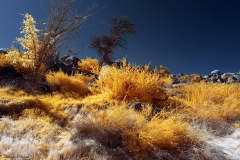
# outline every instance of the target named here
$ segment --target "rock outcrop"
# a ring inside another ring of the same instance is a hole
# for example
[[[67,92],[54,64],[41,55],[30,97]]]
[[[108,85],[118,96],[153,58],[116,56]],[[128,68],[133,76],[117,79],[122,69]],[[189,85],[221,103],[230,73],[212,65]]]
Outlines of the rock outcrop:
[[[7,48],[0,48],[0,54],[6,54],[9,49]]]
[[[217,70],[214,70],[207,75],[201,75],[199,74],[196,78],[196,73],[194,76],[195,76],[194,81],[202,81],[214,83],[239,83],[240,81],[240,72],[231,72],[221,73],[220,70],[216,69]],[[193,82],[189,79],[193,79],[193,76],[194,75],[173,74],[175,75],[172,75],[172,79],[173,83],[172,82],[172,87],[176,87],[183,86],[189,84],[190,84]],[[187,77],[189,77],[188,80],[186,80],[186,76]],[[184,76],[185,78],[183,78]]]

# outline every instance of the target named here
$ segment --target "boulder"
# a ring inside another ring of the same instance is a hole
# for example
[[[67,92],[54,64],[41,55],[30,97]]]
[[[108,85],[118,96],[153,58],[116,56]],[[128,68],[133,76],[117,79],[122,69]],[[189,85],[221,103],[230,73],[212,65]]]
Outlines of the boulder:
[[[216,69],[217,70],[213,70],[211,73],[211,75],[219,75],[220,73],[220,71]]]
[[[204,74],[203,79],[207,79],[210,78],[210,75],[205,75]]]
[[[100,80],[102,76],[106,75],[107,69],[107,68],[110,66],[106,64],[104,65],[103,65],[99,73],[99,78]]]
[[[142,111],[143,108],[141,107],[146,107],[146,105],[141,102],[135,102],[131,104],[131,106],[134,110],[138,111]]]
[[[77,69],[78,65],[79,60],[80,61],[77,57],[69,56],[69,57],[64,60],[66,61],[64,61],[66,66],[71,67],[76,67]]]
[[[187,82],[185,83],[178,83],[172,84],[172,86],[173,88],[183,86],[188,84],[192,84],[192,82]]]
[[[115,64],[118,69],[120,69],[123,65],[123,63],[121,59],[117,59],[113,64]]]
[[[220,83],[226,83],[226,79],[218,79],[217,82]]]
[[[9,49],[7,48],[0,48],[0,54],[6,54]]]
[[[233,77],[229,77],[227,81],[229,83],[237,82],[236,81],[237,79]]]
[[[181,79],[181,77],[177,75],[172,75],[171,80],[172,78],[172,84],[180,83]]]
[[[240,79],[240,74],[234,74],[231,76],[237,80],[235,81],[238,81],[239,83]]]

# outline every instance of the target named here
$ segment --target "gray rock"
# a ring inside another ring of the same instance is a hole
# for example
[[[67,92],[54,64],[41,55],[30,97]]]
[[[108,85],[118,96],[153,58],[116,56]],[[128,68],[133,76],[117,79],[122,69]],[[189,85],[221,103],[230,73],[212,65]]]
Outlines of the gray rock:
[[[215,75],[213,74],[218,75],[220,74],[220,71],[219,70],[215,70],[211,72],[211,75]]]
[[[121,59],[118,59],[113,63],[117,65],[115,66],[120,69],[123,65],[123,63]]]
[[[177,74],[178,77],[184,76],[184,74],[182,73]]]
[[[1,54],[6,54],[9,49],[7,48],[0,48],[0,54],[3,53]]]
[[[221,77],[222,76],[218,75],[217,74],[216,79],[221,79]]]
[[[102,66],[102,67],[99,73],[99,79],[101,79],[105,74],[106,76],[107,70],[107,68],[110,66],[106,64],[107,65]]]
[[[231,76],[235,74],[236,73],[228,72],[224,74],[228,74],[226,75]]]
[[[232,77],[236,79],[238,81],[240,81],[240,74],[233,74]]]
[[[142,111],[143,107],[146,107],[146,104],[141,102],[135,102],[131,104],[131,106],[134,110],[138,111]]]
[[[206,79],[210,78],[210,75],[204,75],[203,78]]]
[[[172,77],[172,84],[180,83],[181,79],[180,77]]]
[[[232,77],[229,77],[227,81],[229,83],[236,82],[236,78]]]
[[[218,79],[217,82],[220,83],[226,83],[226,79]]]
[[[80,60],[76,57],[71,56],[65,59],[65,65],[69,67],[76,67],[77,68],[78,67],[78,63]]]
[[[173,88],[183,86],[188,84],[192,84],[192,82],[187,82],[185,83],[178,83],[172,84],[172,87],[175,87]]]
[[[216,78],[209,78],[209,82],[215,83],[215,81],[216,83],[218,79]]]

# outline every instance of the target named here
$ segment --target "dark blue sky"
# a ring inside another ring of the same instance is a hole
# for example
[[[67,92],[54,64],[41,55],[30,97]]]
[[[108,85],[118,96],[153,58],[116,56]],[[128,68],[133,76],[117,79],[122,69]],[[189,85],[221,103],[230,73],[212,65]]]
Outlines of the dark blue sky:
[[[108,22],[113,17],[124,15],[129,17],[136,26],[137,38],[127,36],[126,40],[128,49],[126,50],[118,48],[115,52],[115,58],[120,59],[127,55],[127,60],[133,63],[140,64],[148,64],[150,61],[152,66],[166,65],[169,69],[171,73],[180,73],[189,74],[193,73],[208,74],[214,69],[218,69],[222,72],[236,72],[240,70],[240,0],[153,0],[149,1],[145,0],[83,0],[82,5],[78,7],[78,12],[83,12],[85,8],[90,7],[95,1],[99,5],[95,13],[89,22],[95,21],[96,23],[103,22]],[[11,42],[15,40],[19,35],[21,25],[23,18],[18,13],[27,13],[32,14],[37,22],[44,11],[40,7],[40,0],[1,0],[1,4],[0,17],[1,21],[0,30],[0,48],[7,48],[11,47]],[[84,50],[78,54],[79,58],[91,57],[98,58],[96,54],[95,50],[88,48],[91,36],[96,35],[108,34],[108,27],[104,25],[91,26],[80,31],[84,44]],[[47,1],[45,0],[44,6],[48,7]]]

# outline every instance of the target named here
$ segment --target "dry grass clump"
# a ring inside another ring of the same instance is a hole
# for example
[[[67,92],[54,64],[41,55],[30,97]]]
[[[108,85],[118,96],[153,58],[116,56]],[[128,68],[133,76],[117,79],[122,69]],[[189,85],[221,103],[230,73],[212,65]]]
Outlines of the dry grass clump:
[[[38,110],[36,113],[40,115],[43,114],[49,117],[51,121],[52,122],[56,123],[62,126],[66,126],[71,118],[75,115],[80,106],[78,101],[74,99],[70,98],[64,98],[62,97],[66,95],[56,94],[53,96],[48,96],[43,98],[33,97],[35,96],[30,96],[25,92],[21,90],[14,90],[10,88],[1,88],[0,91],[0,96],[2,96],[0,100],[2,100],[0,103],[0,112],[2,116],[21,117],[19,116],[27,115],[31,116],[31,114],[26,114],[26,110]]]
[[[184,82],[199,82],[203,80],[201,79],[199,74],[192,74],[190,75],[185,75],[181,76],[181,81]]]
[[[84,129],[80,127],[78,135],[91,135],[92,138],[95,137],[97,141],[101,142],[105,146],[112,148],[117,148],[119,147],[134,155],[135,157],[144,158],[151,157],[154,151],[165,150],[165,154],[170,150],[179,148],[183,147],[189,149],[191,145],[201,140],[188,128],[188,123],[181,121],[181,118],[176,115],[171,115],[170,113],[163,111],[159,114],[152,117],[151,114],[152,109],[150,105],[141,112],[137,112],[133,109],[128,107],[127,103],[116,103],[114,104],[110,104],[107,109],[89,112],[85,121],[89,123],[89,127]],[[92,126],[96,129],[91,129]],[[92,130],[98,131],[97,133]],[[83,123],[81,122],[75,122],[78,123]]]
[[[10,61],[6,58],[5,54],[0,54],[0,67],[5,66],[10,64]]]
[[[149,71],[149,66],[145,65],[143,69],[139,69],[130,65],[130,64],[126,63],[126,60],[123,60],[123,66],[119,69],[114,66],[109,66],[101,70],[101,74],[102,74],[100,79],[96,81],[95,85],[90,90],[95,94],[103,94],[108,97],[108,99],[122,100],[129,101],[136,101],[147,102],[153,104],[155,100],[160,101],[167,98],[162,88],[166,83],[166,78],[168,83],[171,82],[170,78],[161,77],[160,75],[156,73],[156,69],[153,73]]]
[[[27,76],[33,72],[32,69],[32,65],[30,68],[30,64],[29,64],[31,60],[26,59],[24,58],[20,58],[21,56],[25,57],[29,56],[26,53],[20,52],[15,48],[13,46],[12,50],[9,51],[6,55],[7,58],[6,58],[9,63],[8,64],[14,67],[14,68],[17,72],[23,74],[21,75]],[[27,64],[24,63],[27,62]]]
[[[77,74],[69,76],[70,75],[65,74],[61,71],[57,72],[51,72],[46,75],[46,79],[48,83],[52,86],[53,86],[52,88],[57,90],[58,91],[59,91],[67,96],[75,97],[79,97],[87,95],[89,92],[89,88],[88,90],[87,83],[92,79],[89,77],[87,77],[81,74]]]
[[[64,131],[61,127],[51,122],[48,117],[39,115],[38,118],[34,117],[30,118],[22,118],[15,120],[7,118],[1,118],[0,123],[0,129],[1,127],[0,133],[1,137],[0,142],[0,155],[4,155],[8,157],[25,157],[34,158],[46,157],[48,154],[51,147],[57,141],[56,137],[63,133]],[[28,112],[34,112],[32,111],[28,111]]]
[[[86,59],[81,59],[81,62],[78,62],[78,68],[82,71],[80,72],[86,73],[90,72],[95,74],[98,75],[99,75],[99,72],[100,68],[98,60],[96,59],[91,58],[87,57]]]
[[[228,121],[239,119],[240,113],[239,105],[240,105],[239,101],[240,93],[235,91],[238,91],[240,88],[239,84],[220,84],[216,83],[216,84],[202,82],[195,84],[187,85],[177,89],[179,91],[185,94],[185,98],[184,98],[180,100],[185,106],[184,112],[185,112],[193,117],[196,117],[211,120],[217,121],[221,121],[230,122]]]

